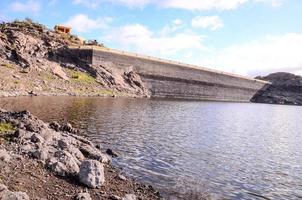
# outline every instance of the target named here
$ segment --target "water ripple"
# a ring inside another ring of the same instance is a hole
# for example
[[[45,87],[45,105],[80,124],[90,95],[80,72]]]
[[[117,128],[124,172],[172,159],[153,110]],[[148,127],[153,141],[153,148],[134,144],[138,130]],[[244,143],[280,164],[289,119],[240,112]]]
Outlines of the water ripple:
[[[154,185],[171,199],[188,199],[192,196],[198,196],[204,193],[210,193],[211,198],[242,199],[297,199],[302,198],[302,137],[302,126],[300,114],[302,107],[255,104],[207,102],[157,100],[125,99],[74,98],[66,97],[43,97],[31,98],[18,98],[0,99],[0,105],[17,110],[27,109],[47,121],[71,121],[73,125],[85,131],[92,140],[103,145],[104,149],[111,148],[118,152],[121,156],[113,162],[123,169],[125,173],[144,182]]]

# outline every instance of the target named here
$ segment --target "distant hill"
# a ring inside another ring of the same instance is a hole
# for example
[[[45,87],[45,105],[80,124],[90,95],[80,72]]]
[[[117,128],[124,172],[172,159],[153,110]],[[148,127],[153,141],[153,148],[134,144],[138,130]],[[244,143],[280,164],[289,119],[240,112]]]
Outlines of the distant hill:
[[[281,104],[298,105],[302,105],[302,77],[294,74],[283,72],[276,72],[278,73],[274,73],[267,75],[269,76],[259,76],[255,78],[258,79],[268,81],[272,83],[271,85],[265,87],[263,91],[261,91],[253,97],[252,102],[261,103]]]

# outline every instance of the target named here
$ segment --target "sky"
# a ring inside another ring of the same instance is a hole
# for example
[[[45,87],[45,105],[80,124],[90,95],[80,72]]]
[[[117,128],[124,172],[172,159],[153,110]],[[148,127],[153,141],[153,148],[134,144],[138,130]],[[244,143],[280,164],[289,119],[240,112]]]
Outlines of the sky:
[[[72,33],[86,39],[96,39],[108,47],[197,65],[210,68],[252,77],[279,71],[289,72],[302,75],[302,0],[0,0],[0,21],[9,21],[28,17],[51,28],[58,24],[72,26]]]

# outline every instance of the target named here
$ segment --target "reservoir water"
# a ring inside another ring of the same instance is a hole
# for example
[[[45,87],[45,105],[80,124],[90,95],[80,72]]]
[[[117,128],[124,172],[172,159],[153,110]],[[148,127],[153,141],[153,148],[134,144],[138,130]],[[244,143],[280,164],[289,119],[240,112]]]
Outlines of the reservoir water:
[[[104,149],[111,148],[119,154],[118,158],[114,160],[114,164],[122,169],[125,174],[147,184],[151,184],[158,189],[169,199],[198,199],[204,194],[216,199],[302,199],[302,122],[301,118],[302,107],[243,103],[159,100],[153,99],[93,98],[58,97],[20,97],[0,99],[0,105],[6,109],[21,110],[27,109],[45,121],[67,121],[87,133],[87,136],[95,142],[101,144]]]

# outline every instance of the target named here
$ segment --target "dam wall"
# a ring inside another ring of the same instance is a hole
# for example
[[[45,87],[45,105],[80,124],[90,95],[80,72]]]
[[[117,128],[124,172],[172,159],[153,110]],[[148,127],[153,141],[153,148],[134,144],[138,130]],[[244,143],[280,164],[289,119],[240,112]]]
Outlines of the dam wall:
[[[110,49],[93,47],[89,51],[87,48],[75,49],[79,57],[87,62],[96,68],[101,65],[109,68],[113,68],[125,71],[129,71],[134,70],[140,75],[145,85],[151,92],[152,97],[174,98],[206,100],[229,101],[239,101],[248,102],[255,94],[269,83],[264,81],[249,78],[241,76],[200,67],[163,59],[146,56]]]

